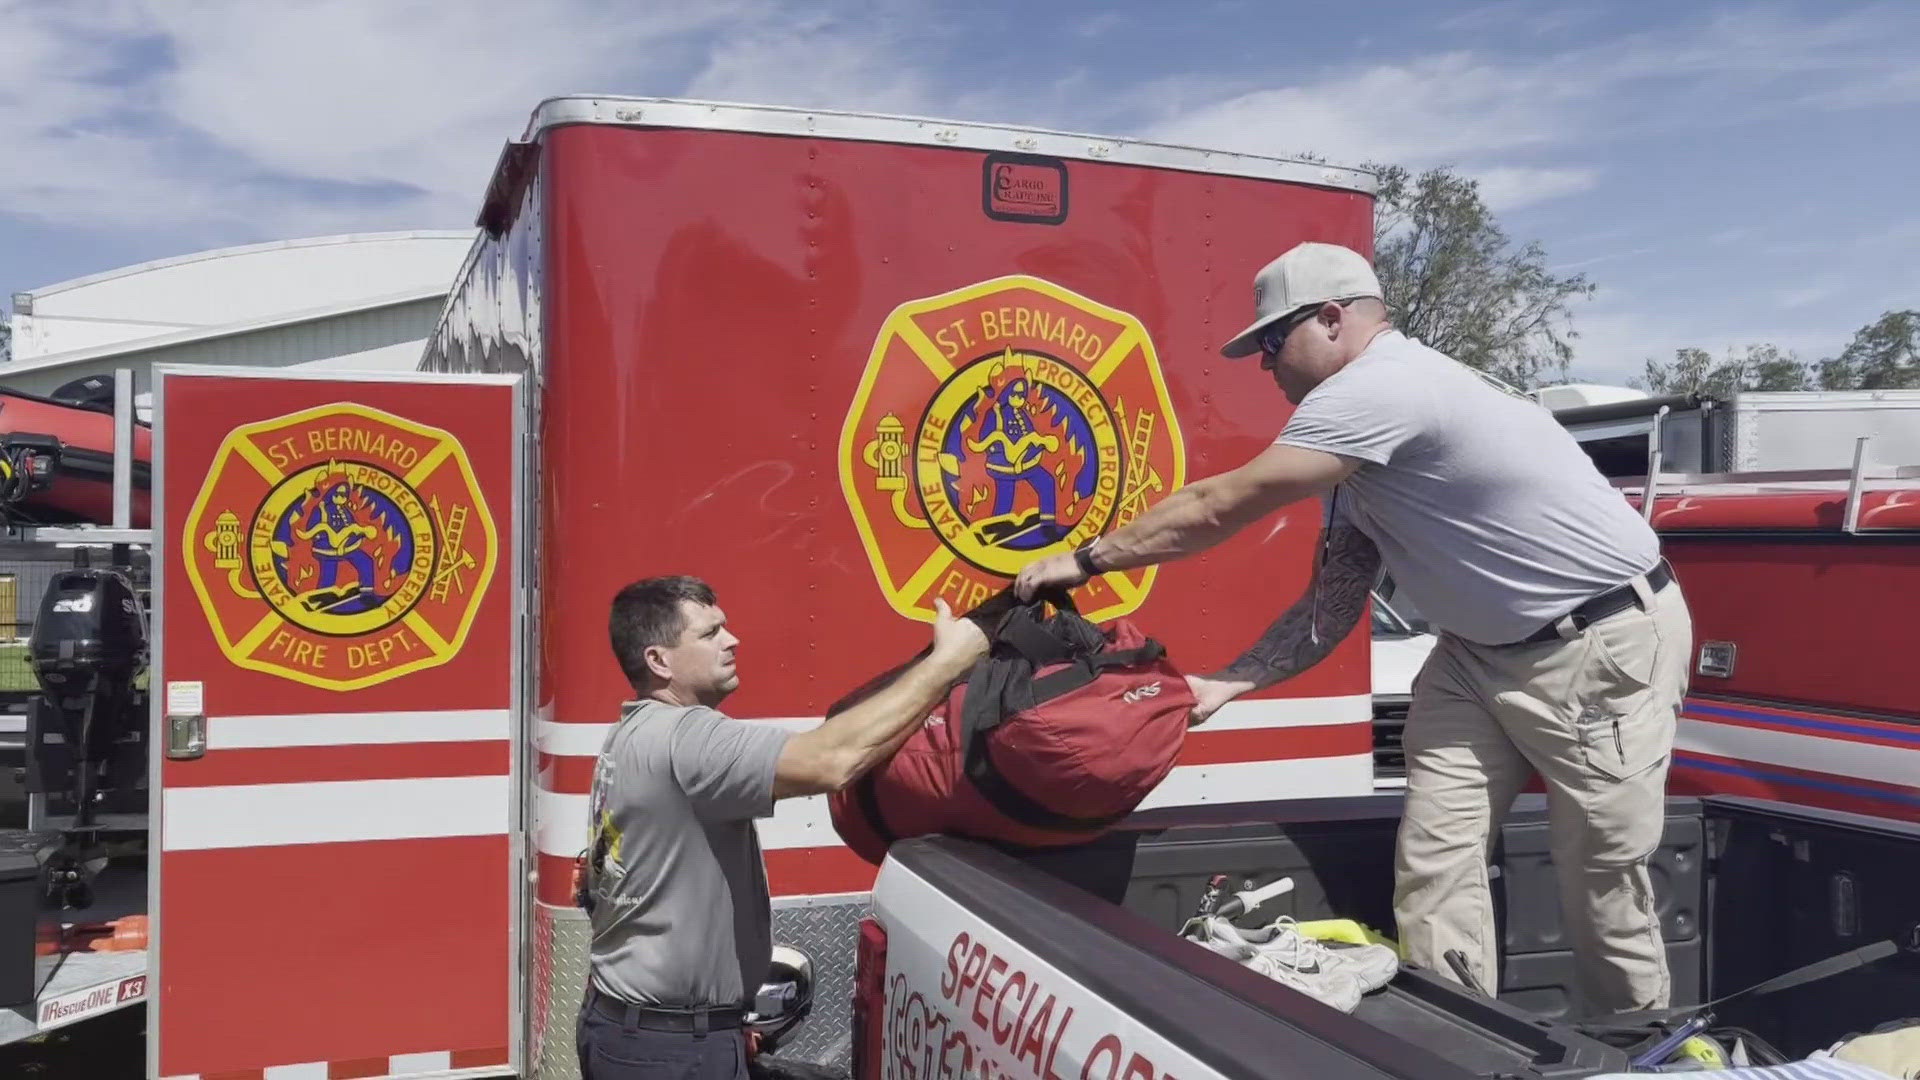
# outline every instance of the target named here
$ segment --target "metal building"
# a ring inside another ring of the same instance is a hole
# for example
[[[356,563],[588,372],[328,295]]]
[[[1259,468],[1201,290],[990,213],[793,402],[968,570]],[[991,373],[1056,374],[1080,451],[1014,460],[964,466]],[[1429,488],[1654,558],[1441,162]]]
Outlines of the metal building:
[[[472,230],[355,234],[280,241],[207,251],[131,266],[14,294],[12,362],[0,365],[0,386],[43,396],[84,377],[131,367],[143,405],[153,363],[174,363],[412,370],[438,317],[448,289],[473,241]]]

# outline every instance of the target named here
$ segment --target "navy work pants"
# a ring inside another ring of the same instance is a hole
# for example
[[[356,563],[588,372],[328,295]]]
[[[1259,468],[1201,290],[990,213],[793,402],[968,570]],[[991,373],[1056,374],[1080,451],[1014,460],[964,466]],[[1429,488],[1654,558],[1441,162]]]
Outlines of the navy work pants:
[[[748,1080],[744,1033],[738,1028],[711,1029],[703,1033],[656,1029],[612,1019],[589,1007],[582,1010],[577,1030],[577,1044],[582,1080]]]

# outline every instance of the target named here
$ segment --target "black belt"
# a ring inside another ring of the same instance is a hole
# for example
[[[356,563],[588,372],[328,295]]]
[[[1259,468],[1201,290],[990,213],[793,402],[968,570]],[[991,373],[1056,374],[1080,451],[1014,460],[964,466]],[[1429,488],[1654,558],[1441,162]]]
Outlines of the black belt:
[[[643,1029],[697,1033],[709,1030],[738,1028],[743,1026],[745,1010],[738,1006],[670,1007],[643,1005],[626,1002],[592,988],[587,992],[588,1007],[601,1016],[624,1025]]]
[[[1630,583],[1604,592],[1583,603],[1568,616],[1576,630],[1584,631],[1589,625],[1639,604],[1638,595]],[[1662,559],[1645,576],[1649,590],[1656,594],[1674,580],[1666,560]],[[1532,644],[1554,640],[1560,638],[1557,619],[1516,644]]]

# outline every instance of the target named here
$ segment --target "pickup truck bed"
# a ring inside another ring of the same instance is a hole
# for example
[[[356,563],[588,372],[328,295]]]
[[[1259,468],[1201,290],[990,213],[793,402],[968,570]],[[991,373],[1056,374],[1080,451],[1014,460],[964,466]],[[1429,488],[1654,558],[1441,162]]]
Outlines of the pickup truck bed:
[[[1104,841],[1077,850],[1014,855],[956,839],[925,839],[896,844],[876,886],[873,936],[886,944],[883,981],[864,964],[856,1006],[857,1076],[913,1078],[966,1075],[1159,1080],[1205,1077],[1581,1077],[1626,1069],[1626,1054],[1577,1031],[1567,1017],[1570,955],[1563,946],[1541,804],[1524,802],[1510,818],[1496,854],[1496,902],[1505,943],[1502,1001],[1491,1001],[1412,966],[1350,1015],[1339,1013],[1176,937],[1211,873],[1262,882],[1291,875],[1297,887],[1248,919],[1350,917],[1391,932],[1391,851],[1400,798],[1379,797],[1212,806],[1144,813]],[[1888,937],[1920,915],[1920,827],[1748,800],[1674,799],[1655,874],[1678,1006],[1725,994],[1799,965]],[[1724,1010],[1720,1022],[1748,1028],[1794,1057],[1920,1008],[1920,966],[1903,957]],[[1008,1023],[1016,1007],[1054,1007],[1050,1026]]]

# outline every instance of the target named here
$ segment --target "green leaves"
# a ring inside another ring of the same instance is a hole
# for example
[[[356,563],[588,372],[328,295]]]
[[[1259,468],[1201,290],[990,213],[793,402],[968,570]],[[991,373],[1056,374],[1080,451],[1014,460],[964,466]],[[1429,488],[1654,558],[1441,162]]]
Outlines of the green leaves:
[[[1408,334],[1462,362],[1524,389],[1540,385],[1544,376],[1563,374],[1574,350],[1569,301],[1592,294],[1594,287],[1583,275],[1558,277],[1547,270],[1544,250],[1535,242],[1516,249],[1480,196],[1477,182],[1438,168],[1416,175],[1399,166],[1369,165],[1380,181],[1376,199],[1375,266],[1397,325]]]
[[[1920,388],[1920,310],[1889,311],[1859,330],[1839,356],[1803,364],[1793,354],[1770,344],[1749,346],[1742,355],[1730,349],[1725,360],[1716,363],[1707,351],[1693,347],[1677,350],[1673,361],[1647,360],[1640,383],[1651,392],[1675,394],[1692,393],[1720,399],[1741,391],[1774,391]]]
[[[1822,389],[1891,389],[1920,387],[1920,310],[1887,311],[1875,321],[1859,329],[1839,357],[1824,360],[1817,366]]]

